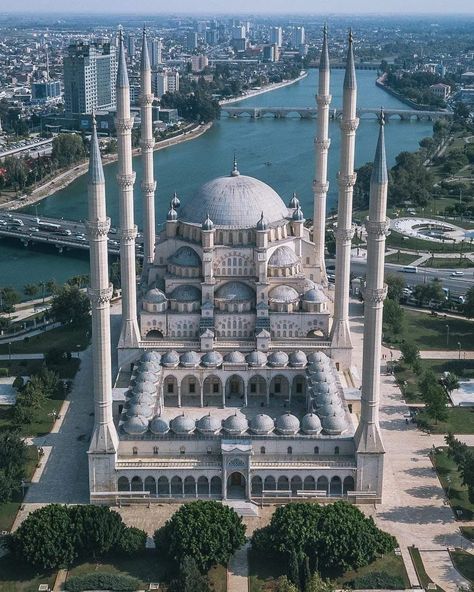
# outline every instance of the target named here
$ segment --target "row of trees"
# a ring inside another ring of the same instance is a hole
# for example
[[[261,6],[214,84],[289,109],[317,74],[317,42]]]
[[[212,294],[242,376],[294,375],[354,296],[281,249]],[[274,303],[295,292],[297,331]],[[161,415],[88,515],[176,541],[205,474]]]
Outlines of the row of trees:
[[[0,503],[10,502],[20,492],[22,483],[25,476],[25,467],[27,455],[27,449],[25,444],[19,435],[18,431],[10,429],[0,432]]]
[[[385,84],[397,92],[421,106],[426,106],[432,108],[436,108],[443,107],[445,103],[441,98],[435,96],[430,89],[431,85],[439,83],[451,84],[453,81],[444,79],[438,75],[428,72],[421,71],[411,72],[401,72],[395,67],[388,67]]]
[[[452,433],[449,433],[445,438],[446,443],[448,446],[447,454],[456,464],[462,480],[462,484],[467,487],[469,500],[472,503],[474,503],[474,455],[467,445],[456,439]]]

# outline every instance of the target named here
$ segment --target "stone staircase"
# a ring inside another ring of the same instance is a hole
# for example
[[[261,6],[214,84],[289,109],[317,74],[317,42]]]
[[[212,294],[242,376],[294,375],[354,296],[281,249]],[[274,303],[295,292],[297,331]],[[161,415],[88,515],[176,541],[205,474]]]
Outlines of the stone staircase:
[[[254,503],[243,500],[225,500],[223,503],[229,507],[233,508],[238,515],[242,517],[259,517],[259,510],[258,506]]]

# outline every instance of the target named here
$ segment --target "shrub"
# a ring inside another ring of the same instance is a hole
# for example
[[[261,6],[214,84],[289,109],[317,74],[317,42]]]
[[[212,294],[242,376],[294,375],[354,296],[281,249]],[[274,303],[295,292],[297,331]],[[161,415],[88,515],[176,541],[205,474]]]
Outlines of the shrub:
[[[146,546],[147,534],[143,530],[133,527],[129,527],[124,529],[118,542],[118,551],[128,556],[141,553],[141,552],[145,551]]]
[[[20,389],[24,386],[24,381],[22,377],[21,376],[17,376],[14,380],[12,385],[15,389],[19,390]]]
[[[386,589],[401,590],[405,588],[405,584],[402,577],[389,574],[382,572],[374,572],[355,578],[355,579],[345,583],[344,585],[352,589]]]
[[[135,578],[128,576],[116,574],[97,572],[81,576],[75,576],[68,578],[64,586],[65,590],[69,592],[82,592],[86,590],[111,590],[115,592],[127,592],[137,590],[140,586],[140,582]]]
[[[0,367],[0,377],[8,377],[9,375],[9,369],[4,367]]]

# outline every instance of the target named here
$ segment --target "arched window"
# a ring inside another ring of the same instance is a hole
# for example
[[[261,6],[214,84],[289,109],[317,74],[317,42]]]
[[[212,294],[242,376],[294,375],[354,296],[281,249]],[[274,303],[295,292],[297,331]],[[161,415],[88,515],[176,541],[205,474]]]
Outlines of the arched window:
[[[118,491],[130,491],[130,485],[129,481],[127,477],[121,476],[118,480]]]
[[[186,447],[182,446],[180,448],[180,454],[183,455],[185,454],[185,448]]]
[[[264,446],[263,445],[260,449],[260,452],[262,455],[266,453],[266,450]]]
[[[319,454],[319,448],[320,447],[316,446],[314,448],[314,454],[317,454],[315,455]]]
[[[291,446],[287,448],[287,454],[291,455],[293,452],[293,450]]]
[[[131,490],[134,491],[143,491],[143,482],[141,478],[141,477],[136,476],[132,478],[131,485]]]
[[[159,453],[159,449],[158,446],[154,446],[153,449],[153,454],[157,454]]]
[[[339,455],[340,451],[340,450],[339,446],[336,446],[334,450],[334,454],[337,455]]]
[[[139,454],[138,453],[138,449],[135,445],[132,450],[132,454],[135,455]]]

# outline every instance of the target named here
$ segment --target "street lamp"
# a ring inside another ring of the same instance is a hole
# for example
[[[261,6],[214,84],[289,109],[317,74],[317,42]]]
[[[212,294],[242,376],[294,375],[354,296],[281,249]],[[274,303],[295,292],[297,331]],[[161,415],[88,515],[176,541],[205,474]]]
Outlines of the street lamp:
[[[446,478],[448,486],[447,489],[447,494],[448,500],[449,500],[451,484],[451,477],[449,474]]]
[[[458,358],[460,361],[461,357],[461,343],[459,342],[457,343],[458,347]]]
[[[450,325],[446,324],[446,332],[447,330],[446,337],[446,344],[448,348],[449,346],[449,326]]]
[[[12,354],[11,353],[11,347],[12,343],[10,341],[8,344],[8,348],[9,362],[11,365],[11,358]]]

